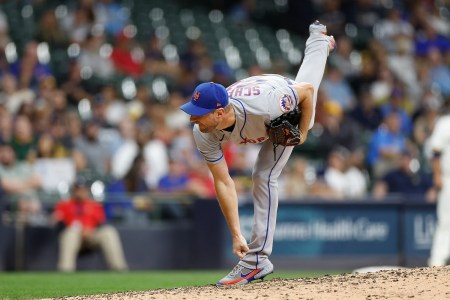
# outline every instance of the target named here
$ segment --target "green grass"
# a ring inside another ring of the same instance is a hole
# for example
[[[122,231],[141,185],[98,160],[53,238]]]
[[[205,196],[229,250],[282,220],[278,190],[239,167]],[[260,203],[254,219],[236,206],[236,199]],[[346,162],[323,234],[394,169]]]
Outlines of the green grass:
[[[32,299],[47,298],[93,294],[128,291],[150,290],[154,289],[209,285],[215,282],[226,274],[226,270],[220,271],[158,271],[119,273],[105,272],[80,272],[68,274],[64,274],[51,272],[25,273],[0,273],[0,299]],[[268,276],[268,279],[273,278],[289,278],[316,277],[328,274],[338,274],[344,272],[334,271],[277,271],[275,275]]]

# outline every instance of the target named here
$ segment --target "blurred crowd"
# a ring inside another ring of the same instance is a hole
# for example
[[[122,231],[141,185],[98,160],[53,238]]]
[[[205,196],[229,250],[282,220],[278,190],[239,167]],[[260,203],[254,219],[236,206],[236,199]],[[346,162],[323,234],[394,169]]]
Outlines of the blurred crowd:
[[[294,78],[299,66],[280,59],[269,65],[252,64],[238,71],[223,60],[214,60],[201,36],[190,35],[177,60],[170,59],[163,35],[151,32],[145,40],[135,38],[141,28],[134,26],[132,15],[122,1],[102,0],[68,1],[35,15],[35,35],[16,50],[7,14],[0,10],[0,174],[3,190],[2,201],[9,209],[37,217],[42,209],[43,194],[57,194],[59,198],[68,193],[75,178],[82,176],[100,184],[91,186],[92,192],[101,196],[105,202],[119,195],[153,192],[157,194],[186,195],[208,199],[215,197],[213,184],[208,169],[197,152],[192,136],[189,117],[177,108],[189,99],[196,85],[205,81],[216,81],[226,86],[243,77],[267,73],[278,73]],[[337,52],[330,55],[318,98],[316,121],[306,145],[297,147],[280,181],[281,198],[298,200],[314,197],[333,200],[373,198],[383,200],[388,195],[415,197],[432,202],[436,197],[431,180],[427,140],[440,111],[450,103],[450,9],[447,1],[439,0],[398,1],[342,0],[297,1],[312,9],[311,22],[317,18],[328,27],[328,32],[336,37]],[[223,148],[241,198],[248,197],[251,186],[250,175],[259,145],[242,147],[224,143]],[[259,2],[242,0],[223,12],[225,17],[244,26],[258,26],[252,15]],[[65,65],[50,64],[49,56],[61,49],[69,55]],[[43,1],[29,1],[33,5],[38,5]],[[171,213],[177,215],[177,210],[168,208]],[[294,46],[304,50],[304,44]]]

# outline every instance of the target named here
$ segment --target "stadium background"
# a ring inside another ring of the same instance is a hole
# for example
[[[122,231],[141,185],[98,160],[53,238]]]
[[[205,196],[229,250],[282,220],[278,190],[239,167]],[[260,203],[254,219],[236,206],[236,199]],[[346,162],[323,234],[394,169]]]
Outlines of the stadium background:
[[[438,111],[447,105],[450,93],[449,7],[447,1],[289,1],[285,0],[235,1],[2,1],[0,18],[1,78],[0,134],[2,147],[11,146],[20,165],[26,164],[40,179],[41,185],[23,202],[4,192],[1,197],[0,270],[54,270],[56,266],[57,230],[48,224],[54,203],[68,196],[71,182],[80,175],[90,181],[93,197],[104,204],[109,221],[119,229],[131,269],[223,268],[233,265],[226,229],[216,203],[211,179],[193,144],[188,118],[177,107],[186,101],[197,84],[204,81],[215,81],[227,85],[243,77],[263,73],[276,73],[294,77],[301,61],[309,24],[318,18],[337,39],[338,49],[330,58],[318,101],[316,124],[306,144],[297,148],[280,182],[283,191],[274,259],[281,267],[348,268],[375,264],[426,265],[435,220],[427,141]],[[257,146],[240,147],[225,145],[226,158],[239,189],[244,232],[252,220],[249,195],[251,170]],[[88,252],[79,259],[79,269],[105,269],[101,255]],[[98,128],[97,139],[90,149],[84,148],[89,128]],[[381,140],[389,132],[390,123],[397,124],[392,146]],[[402,183],[393,186],[387,174],[406,174]],[[391,173],[399,163],[403,164],[403,172]],[[3,160],[0,177],[6,176]],[[393,149],[383,156],[384,147]]]

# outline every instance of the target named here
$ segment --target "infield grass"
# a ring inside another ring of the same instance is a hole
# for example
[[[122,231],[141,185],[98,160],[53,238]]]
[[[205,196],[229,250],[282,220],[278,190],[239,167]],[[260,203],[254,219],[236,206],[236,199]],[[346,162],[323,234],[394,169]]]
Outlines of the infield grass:
[[[0,299],[18,299],[22,300],[71,296],[117,292],[126,291],[141,291],[154,289],[209,285],[214,283],[229,271],[223,270],[216,270],[212,271],[152,271],[140,272],[136,271],[125,273],[103,272],[81,272],[66,274],[52,272],[0,273]],[[267,278],[291,278],[318,277],[327,274],[340,274],[346,271],[324,271],[278,271]]]

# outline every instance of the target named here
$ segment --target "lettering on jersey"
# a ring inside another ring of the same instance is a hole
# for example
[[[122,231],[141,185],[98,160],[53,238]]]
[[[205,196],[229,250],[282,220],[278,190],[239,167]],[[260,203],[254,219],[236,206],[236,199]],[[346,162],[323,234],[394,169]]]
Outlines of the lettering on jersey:
[[[232,86],[227,89],[227,91],[229,95],[229,97],[237,97],[235,98],[243,97],[256,96],[260,95],[261,91],[259,85],[248,84],[246,85],[242,85]]]
[[[294,101],[290,95],[286,94],[284,94],[279,100],[280,108],[283,113],[289,112],[293,110],[294,106]]]
[[[241,140],[240,144],[248,144],[246,143],[254,144],[263,142],[268,138],[264,137],[260,137],[256,139],[249,139],[245,137],[243,140]]]

